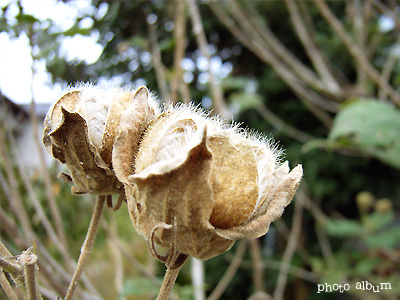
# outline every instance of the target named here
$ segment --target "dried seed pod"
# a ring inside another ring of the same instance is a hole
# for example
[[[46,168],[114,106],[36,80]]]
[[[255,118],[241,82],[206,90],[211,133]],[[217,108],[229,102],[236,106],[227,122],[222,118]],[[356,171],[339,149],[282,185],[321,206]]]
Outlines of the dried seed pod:
[[[142,103],[144,98],[147,105],[145,109],[143,105],[139,106],[147,111],[143,112],[150,118],[154,115],[155,106],[145,87],[140,88],[134,93],[116,89],[105,90],[91,85],[83,85],[67,93],[52,106],[46,116],[43,142],[48,152],[61,162],[67,166],[72,175],[62,174],[63,178],[75,184],[71,189],[74,194],[89,193],[102,195],[119,194],[123,191],[123,186],[114,175],[112,160],[112,151],[114,143],[119,131],[121,114],[132,107],[138,108],[137,102]],[[131,143],[139,143],[137,139]]]
[[[270,223],[280,216],[293,197],[302,176],[301,164],[289,172],[288,163],[279,164],[279,153],[266,140],[262,141],[235,128],[223,126],[218,120],[208,118],[191,108],[181,107],[166,111],[153,121],[147,129],[136,156],[126,158],[126,162],[134,162],[136,171],[124,177],[124,181],[130,215],[135,227],[145,238],[181,253],[201,259],[207,259],[223,253],[231,247],[236,239],[246,237],[259,237],[268,231]],[[121,143],[113,152],[127,153]]]

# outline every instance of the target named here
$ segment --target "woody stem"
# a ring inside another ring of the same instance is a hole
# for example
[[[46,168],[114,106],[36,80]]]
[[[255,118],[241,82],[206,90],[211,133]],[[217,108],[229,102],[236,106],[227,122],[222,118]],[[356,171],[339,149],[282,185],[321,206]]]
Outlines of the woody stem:
[[[84,267],[88,260],[90,253],[91,253],[99,225],[105,202],[107,196],[99,196],[97,200],[95,209],[92,216],[91,220],[85,240],[82,246],[81,251],[76,268],[66,294],[64,300],[68,300],[72,299],[72,297],[76,289],[83,271]]]
[[[170,293],[178,275],[181,267],[174,269],[170,269],[172,268],[168,267],[164,276],[164,277],[161,288],[160,289],[159,294],[156,300],[167,300]]]

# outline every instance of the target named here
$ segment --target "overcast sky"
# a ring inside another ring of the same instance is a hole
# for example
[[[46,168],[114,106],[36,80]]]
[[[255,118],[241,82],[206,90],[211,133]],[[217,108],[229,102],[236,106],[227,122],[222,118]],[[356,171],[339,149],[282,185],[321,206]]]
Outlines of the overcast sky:
[[[32,96],[32,59],[30,53],[29,41],[26,35],[22,35],[18,38],[10,39],[6,32],[0,32],[0,91],[16,103],[30,103]],[[91,9],[91,1],[85,0],[80,0],[69,2],[68,4],[54,0],[21,0],[25,13],[30,14],[41,20],[50,19],[62,30],[66,30],[72,26],[79,15]],[[68,59],[79,59],[84,60],[88,63],[95,62],[102,52],[102,47],[96,43],[97,38],[95,35],[88,37],[78,35],[72,38],[70,37],[64,40],[61,50],[62,54]],[[54,102],[61,94],[64,88],[57,84],[52,84],[49,75],[46,71],[44,61],[39,61],[35,66],[35,75],[33,79],[33,90],[35,101],[39,103],[47,103]],[[7,21],[11,24],[16,23],[15,16],[18,12],[16,1],[10,0],[0,0],[0,8],[11,3],[6,15]],[[90,21],[87,24],[83,23],[83,26],[91,26]]]

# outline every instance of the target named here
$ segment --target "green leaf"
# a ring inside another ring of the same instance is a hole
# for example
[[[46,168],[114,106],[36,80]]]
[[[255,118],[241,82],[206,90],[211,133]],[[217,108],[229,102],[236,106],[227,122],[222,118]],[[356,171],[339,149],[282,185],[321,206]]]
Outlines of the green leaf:
[[[156,294],[160,286],[156,286],[150,279],[146,278],[142,278],[138,277],[133,279],[128,280],[124,283],[124,287],[120,295],[119,296],[120,298],[128,296],[144,296],[142,297],[149,295]]]
[[[144,49],[148,48],[148,43],[147,39],[143,36],[134,36],[128,40],[130,45],[136,47],[138,47],[140,49]]]
[[[20,23],[28,24],[32,25],[34,23],[39,21],[38,19],[33,16],[29,14],[20,13],[16,16],[16,20]]]
[[[363,219],[363,226],[370,232],[376,232],[383,229],[386,226],[393,222],[395,217],[393,211],[389,211],[385,213],[378,212],[374,212],[367,216]]]
[[[400,168],[400,111],[393,107],[387,103],[370,100],[357,99],[350,102],[338,113],[334,121],[334,124],[329,134],[327,141],[332,144],[339,143],[346,147],[350,146],[379,159],[384,162],[396,168]]]
[[[400,245],[400,230],[395,226],[392,227],[382,231],[370,236],[365,237],[365,244],[369,247],[373,249],[382,248],[390,249],[394,249]]]
[[[229,76],[225,78],[224,78],[221,83],[221,86],[223,90],[237,89],[238,90],[245,89],[249,82],[249,79],[245,77],[235,76]]]
[[[356,276],[363,275],[367,275],[371,274],[376,267],[382,262],[380,258],[376,257],[366,257],[362,259],[361,258],[358,264],[356,264],[356,265],[352,271],[352,273]]]
[[[63,31],[64,36],[71,36],[71,37],[76,35],[79,34],[83,36],[88,36],[91,34],[92,30],[89,28],[80,28],[78,24],[74,24],[74,25],[64,32]]]
[[[366,232],[365,230],[359,222],[353,220],[349,220],[345,219],[341,220],[329,219],[324,225],[325,229],[329,235],[339,237],[356,237],[363,236]]]
[[[262,99],[260,95],[256,93],[255,93],[236,92],[238,93],[233,93],[230,98],[230,101],[234,108],[241,112],[251,109],[255,108],[261,104],[262,103]]]

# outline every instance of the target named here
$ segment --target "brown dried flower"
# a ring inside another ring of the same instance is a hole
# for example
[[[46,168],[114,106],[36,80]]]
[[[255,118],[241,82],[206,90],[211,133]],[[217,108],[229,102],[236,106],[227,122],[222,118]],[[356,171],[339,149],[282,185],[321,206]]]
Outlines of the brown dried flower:
[[[122,113],[128,110],[143,109],[135,113],[139,116],[144,115],[149,119],[154,117],[156,108],[151,97],[145,87],[140,88],[134,93],[120,89],[104,89],[91,85],[82,85],[67,93],[56,102],[46,115],[43,141],[47,151],[62,163],[66,165],[72,175],[62,173],[62,177],[75,185],[71,189],[74,194],[91,193],[100,195],[121,194],[123,190],[123,186],[118,180],[113,171],[112,154],[113,147],[120,128],[120,120]],[[143,128],[130,128],[131,138],[140,137],[140,132]],[[131,144],[138,144],[138,140],[131,140]]]
[[[191,255],[200,259],[208,259],[224,252],[230,248],[236,239],[262,236],[268,231],[270,224],[280,216],[293,197],[302,176],[302,168],[300,164],[290,172],[287,162],[279,164],[279,152],[269,142],[243,132],[236,128],[224,126],[216,119],[210,119],[194,109],[183,106],[168,109],[150,123],[143,137],[137,154],[132,155],[126,142],[129,138],[129,124],[123,129],[115,144],[113,156],[120,162],[115,167],[119,180],[124,183],[131,218],[138,232],[150,241],[150,248],[155,255],[161,259],[168,259],[157,254],[154,248],[154,242],[185,255]],[[124,168],[123,165],[135,165],[135,170]]]

